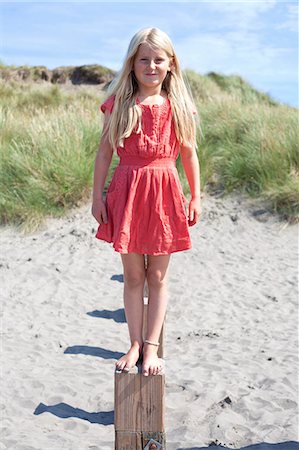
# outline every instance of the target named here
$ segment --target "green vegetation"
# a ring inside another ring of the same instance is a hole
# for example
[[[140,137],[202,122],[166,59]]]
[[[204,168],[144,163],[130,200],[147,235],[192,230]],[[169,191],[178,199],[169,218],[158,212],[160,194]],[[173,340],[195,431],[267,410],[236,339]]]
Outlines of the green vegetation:
[[[2,85],[0,94],[2,100],[0,120],[2,131],[0,145],[1,156],[0,185],[2,194],[0,202],[0,222],[20,224],[27,229],[36,229],[46,215],[61,215],[67,208],[75,206],[88,197],[90,190],[94,158],[99,142],[101,125],[98,107],[103,96],[92,94],[84,90],[74,94],[66,94],[57,86],[49,87],[23,86],[6,87]]]
[[[32,82],[46,81],[61,84],[68,82],[72,82],[74,84],[104,84],[110,82],[116,73],[112,70],[100,65],[96,65],[70,66],[66,66],[58,67],[52,70],[51,70],[44,66],[29,66],[25,65],[21,66],[13,66],[15,65],[6,66],[0,59],[0,78],[7,81]]]
[[[267,201],[272,210],[280,214],[290,221],[297,221],[299,217],[299,177],[298,110],[275,101],[266,94],[257,91],[238,76],[226,77],[214,74],[203,76],[199,75],[192,71],[186,71],[186,75],[195,100],[197,104],[204,137],[198,140],[198,152],[201,168],[201,177],[202,189],[209,191],[223,191],[226,195],[234,190],[246,193],[252,197]]]
[[[0,202],[0,222],[17,224],[28,230],[36,229],[47,215],[57,216],[63,214],[68,208],[76,206],[90,198],[94,160],[101,134],[102,115],[98,110],[104,94],[99,88],[86,86],[69,89],[57,85],[33,83],[23,83],[12,81],[0,82],[0,122],[1,132],[0,149],[1,155],[0,178],[1,197]],[[239,77],[226,77],[214,74],[203,76],[191,71],[185,71],[198,108],[203,137],[198,139],[198,151],[201,167],[201,186],[203,191],[229,193],[235,190],[269,201],[273,210],[284,215],[290,222],[299,218],[299,194],[298,171],[299,163],[297,110],[278,103],[265,94],[256,91]],[[185,186],[182,168],[178,160],[178,170]],[[117,161],[115,157],[107,182],[110,178]]]

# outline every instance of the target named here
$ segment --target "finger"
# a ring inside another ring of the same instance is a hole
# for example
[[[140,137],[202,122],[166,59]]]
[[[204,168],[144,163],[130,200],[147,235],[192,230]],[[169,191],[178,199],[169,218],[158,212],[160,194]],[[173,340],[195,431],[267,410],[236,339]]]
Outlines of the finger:
[[[199,218],[199,213],[195,211],[193,215],[193,220],[189,220],[189,226],[192,226],[196,224]]]
[[[102,216],[101,211],[97,211],[96,208],[92,208],[92,214],[94,218],[95,218],[99,225],[102,223]]]
[[[107,215],[107,211],[105,207],[102,211],[102,218],[104,223],[107,224],[108,220]]]
[[[192,222],[194,219],[194,209],[189,207],[189,222]]]
[[[101,215],[95,214],[93,214],[94,217],[98,223],[100,225],[102,221],[101,219]]]

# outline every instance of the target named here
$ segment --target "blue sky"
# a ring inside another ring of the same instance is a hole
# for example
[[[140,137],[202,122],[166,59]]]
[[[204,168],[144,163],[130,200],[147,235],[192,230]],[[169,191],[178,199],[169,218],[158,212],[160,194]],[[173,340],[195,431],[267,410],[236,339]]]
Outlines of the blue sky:
[[[5,64],[26,65],[44,65],[51,69],[59,66],[91,64],[100,64],[116,70],[120,69],[130,40],[134,33],[144,27],[155,26],[162,29],[170,35],[183,68],[190,68],[202,74],[212,71],[227,75],[238,74],[258,89],[268,93],[278,101],[298,107],[298,1],[267,0],[251,1],[222,1],[132,2],[101,2],[97,1],[89,2],[56,1],[48,2],[0,2],[1,21],[0,25],[1,49],[0,58]]]

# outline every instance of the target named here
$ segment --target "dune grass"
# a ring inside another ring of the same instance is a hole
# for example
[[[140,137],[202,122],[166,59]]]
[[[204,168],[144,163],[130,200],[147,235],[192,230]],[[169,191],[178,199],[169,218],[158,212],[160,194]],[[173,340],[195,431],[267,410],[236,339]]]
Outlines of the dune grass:
[[[258,197],[268,201],[274,211],[284,215],[291,220],[299,216],[299,177],[298,126],[297,113],[286,106],[273,107],[266,105],[243,105],[236,101],[232,101],[228,104],[209,105],[203,112],[203,118],[205,125],[205,137],[200,160],[206,159],[211,166],[209,170],[209,175],[205,177],[206,183],[211,185],[215,184],[217,189],[221,188],[227,193],[237,190],[245,192],[252,197]],[[215,116],[217,124],[212,123]]]
[[[58,86],[47,88],[37,89],[33,85],[25,90],[15,85],[13,94],[7,88],[7,94],[2,101],[1,118],[2,138],[0,144],[1,157],[0,182],[2,195],[0,206],[0,217],[2,223],[10,223],[21,224],[28,229],[36,229],[47,215],[57,216],[62,214],[67,209],[77,205],[89,196],[94,157],[99,142],[101,125],[98,110],[99,98],[84,91],[75,95],[65,95]]]
[[[1,197],[0,202],[0,220],[2,224],[16,224],[27,230],[33,230],[38,228],[46,216],[60,216],[68,209],[90,199],[94,159],[100,139],[102,118],[98,108],[105,95],[100,90],[83,87],[68,91],[56,85],[28,84],[0,82],[0,122],[1,132],[0,149],[1,155],[0,178]],[[221,86],[211,77],[188,72],[188,77],[198,108],[204,137],[198,139],[198,152],[201,168],[201,191],[220,191],[227,193],[237,190],[248,193],[248,195],[269,201],[273,210],[284,215],[290,221],[299,219],[299,192],[298,173],[299,161],[297,141],[298,135],[297,110],[274,102],[266,96],[253,94],[249,89],[246,95],[239,88],[232,92],[226,87]],[[178,168],[183,184],[186,185],[180,161],[178,161]],[[118,158],[114,158],[107,181],[108,183]]]
[[[234,191],[245,193],[251,197],[264,200],[272,211],[278,213],[291,222],[299,219],[299,177],[298,110],[275,101],[265,93],[259,92],[239,77],[218,77],[217,83],[214,82],[215,74],[204,77],[189,71],[188,80],[198,107],[204,136],[198,140],[198,153],[201,169],[201,179],[202,189],[212,192],[219,191],[228,194]]]

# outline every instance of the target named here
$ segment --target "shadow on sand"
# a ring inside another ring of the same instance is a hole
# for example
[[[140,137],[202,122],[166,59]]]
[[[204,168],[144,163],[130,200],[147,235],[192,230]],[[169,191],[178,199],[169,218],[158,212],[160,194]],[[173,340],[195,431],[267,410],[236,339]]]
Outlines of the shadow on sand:
[[[124,308],[121,308],[117,310],[96,310],[91,312],[87,312],[87,315],[98,318],[111,319],[118,323],[126,323],[125,313]]]
[[[217,450],[221,449],[232,450],[299,450],[299,442],[291,441],[286,441],[288,442],[283,442],[274,444],[266,443],[262,443],[254,444],[237,449],[233,449],[230,447],[225,447],[221,445],[211,445],[208,447],[181,447],[176,450],[200,450],[213,449]]]
[[[63,352],[66,354],[81,354],[99,357],[105,359],[118,359],[120,358],[125,354],[121,352],[116,352],[99,347],[95,347],[80,345],[74,345],[76,346],[69,347]]]
[[[123,284],[124,280],[123,274],[119,274],[119,275],[116,274],[111,276],[111,280],[116,281],[122,282]]]
[[[40,403],[34,412],[34,415],[38,415],[43,413],[48,412],[58,417],[63,418],[79,418],[87,421],[91,423],[106,425],[113,425],[114,421],[114,411],[103,411],[95,413],[90,413],[81,409],[73,407],[69,405],[64,403],[60,403],[55,405],[48,406],[42,403]]]

